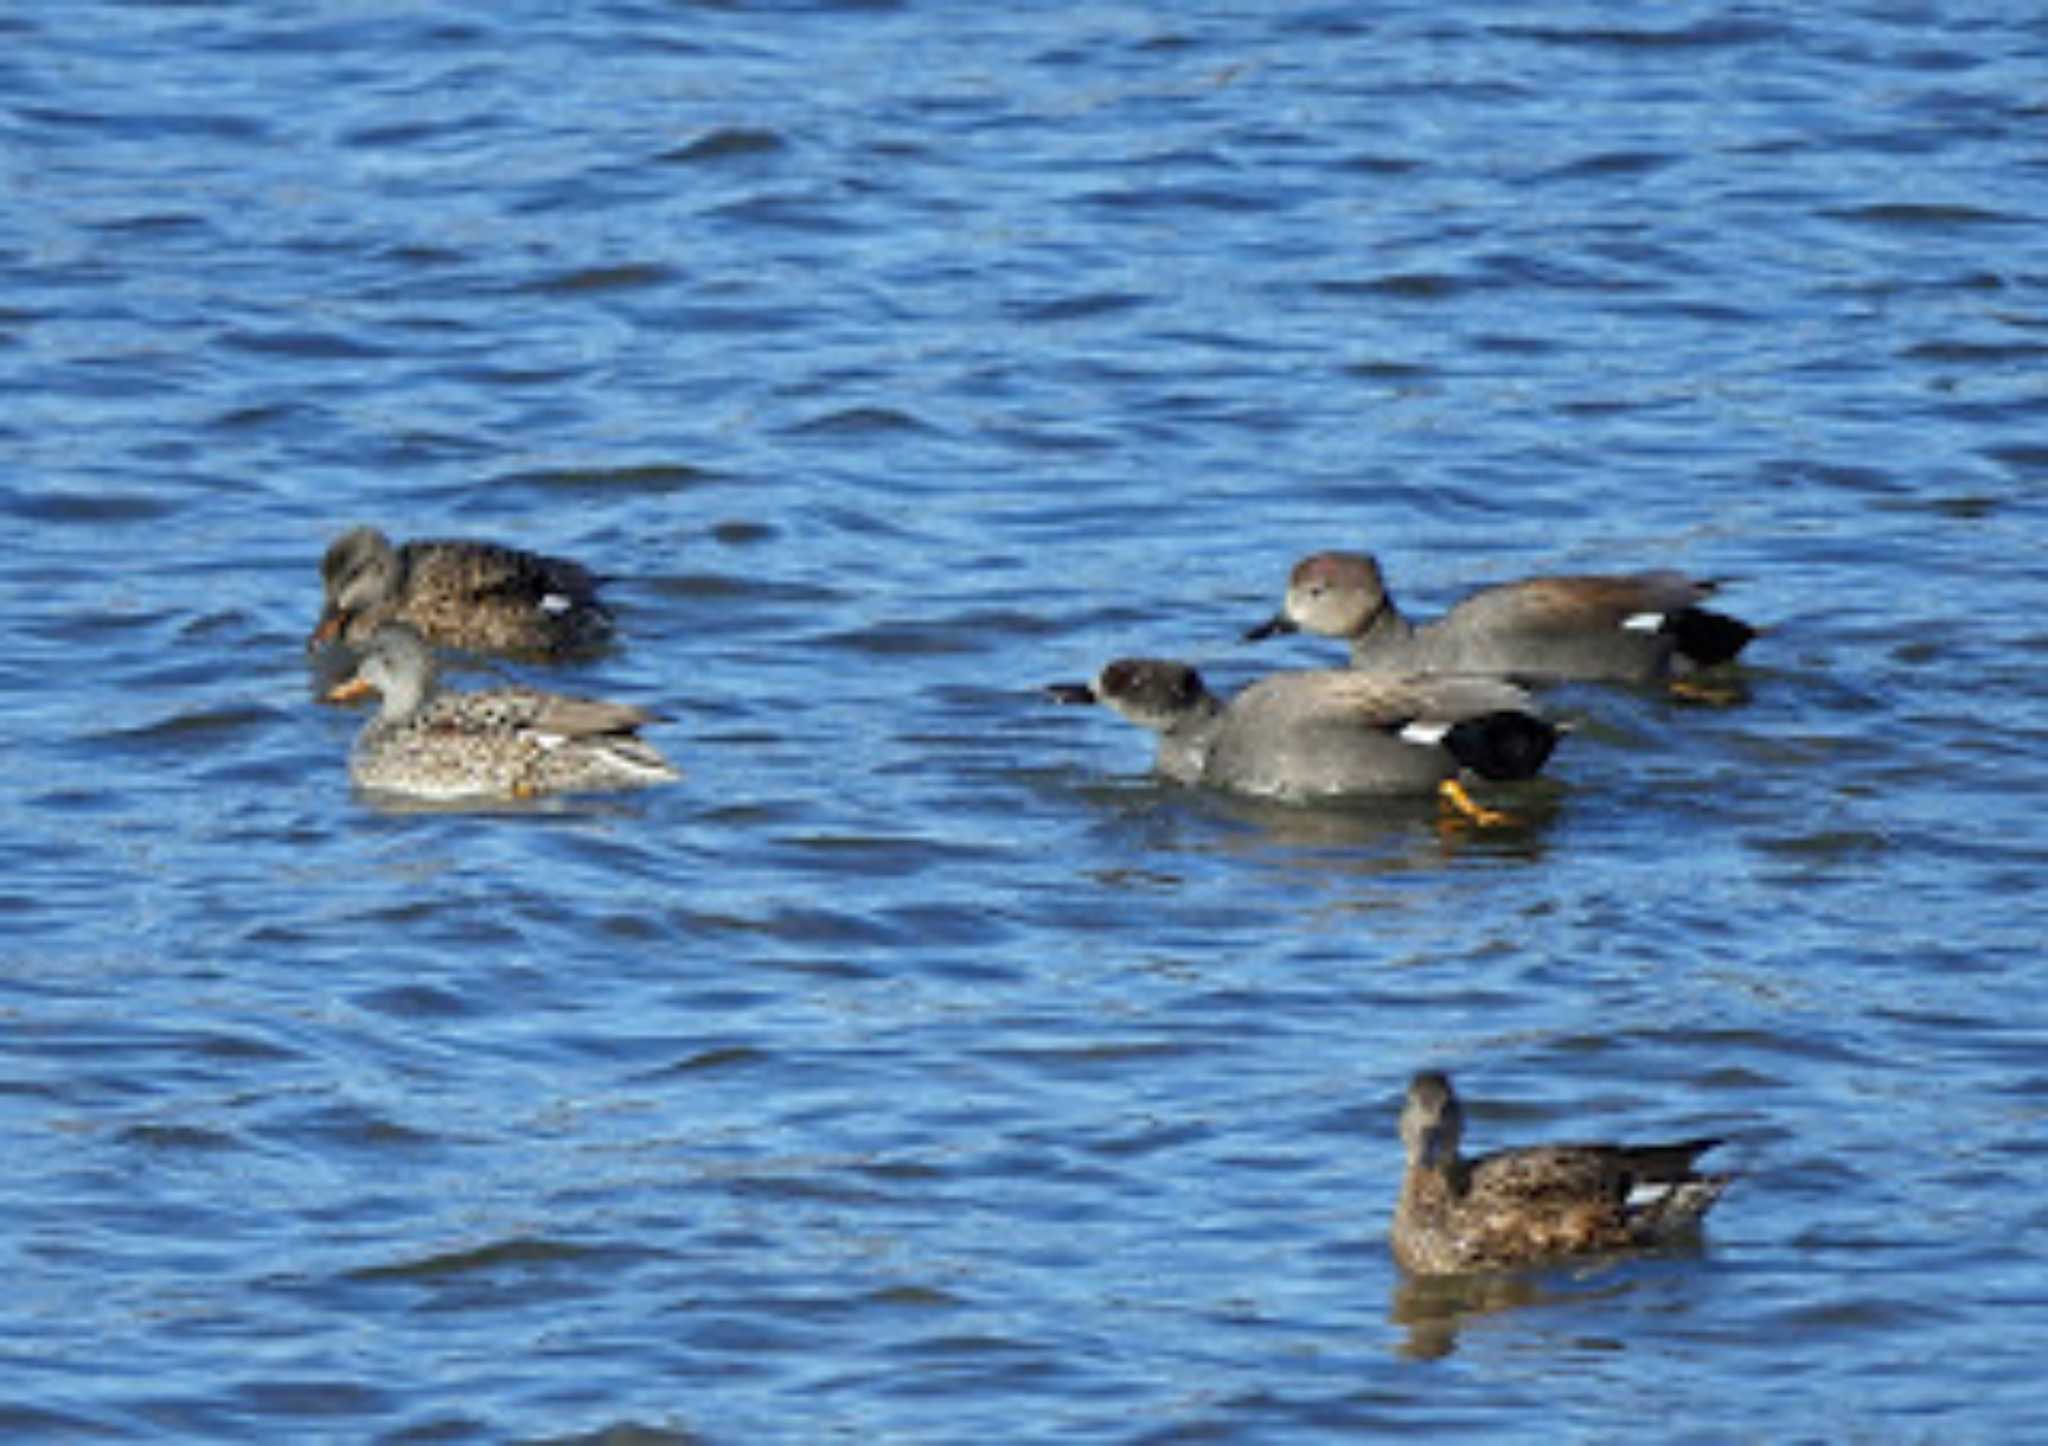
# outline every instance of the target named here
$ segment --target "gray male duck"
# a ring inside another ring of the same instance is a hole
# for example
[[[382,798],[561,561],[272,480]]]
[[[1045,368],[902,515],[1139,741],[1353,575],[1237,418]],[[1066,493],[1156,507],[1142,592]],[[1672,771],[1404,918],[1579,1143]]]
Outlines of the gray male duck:
[[[373,692],[381,696],[381,709],[364,727],[351,753],[351,778],[363,790],[437,802],[529,798],[562,793],[621,789],[673,781],[681,774],[638,734],[656,715],[629,705],[561,696],[519,687],[461,694],[438,689],[433,655],[418,631],[404,622],[385,623],[369,639],[353,676],[327,693],[329,701],[347,701]]]
[[[1057,703],[1100,703],[1158,735],[1155,771],[1174,781],[1288,800],[1435,791],[1452,807],[1480,824],[1513,821],[1472,801],[1459,778],[1466,772],[1491,781],[1531,778],[1541,769],[1557,739],[1559,728],[1528,711],[1529,694],[1505,680],[1477,677],[1390,677],[1340,670],[1285,672],[1264,677],[1226,701],[1210,692],[1196,668],[1165,659],[1128,658],[1109,663],[1091,683],[1054,683],[1045,692]]]
[[[1666,570],[1631,574],[1538,576],[1479,589],[1432,622],[1414,623],[1394,604],[1376,559],[1365,553],[1330,552],[1311,554],[1292,568],[1281,611],[1245,635],[1251,640],[1296,630],[1350,641],[1352,668],[1380,672],[1479,672],[1536,682],[1603,681],[1637,684],[1664,682],[1733,660],[1757,632],[1750,624],[1700,606],[1720,585]]]
[[[1721,1141],[1709,1137],[1662,1145],[1563,1144],[1510,1149],[1468,1160],[1460,1155],[1464,1111],[1447,1075],[1427,1071],[1412,1078],[1399,1124],[1407,1161],[1391,1230],[1391,1247],[1399,1266],[1416,1275],[1436,1275],[1511,1269],[1661,1245],[1695,1231],[1732,1177],[1697,1173],[1696,1158]]]
[[[325,604],[307,644],[309,651],[333,640],[361,648],[383,622],[408,622],[435,645],[463,650],[551,658],[592,651],[610,640],[615,620],[597,594],[598,580],[573,561],[470,539],[415,540],[395,547],[384,533],[367,525],[351,530],[329,546],[321,565]]]

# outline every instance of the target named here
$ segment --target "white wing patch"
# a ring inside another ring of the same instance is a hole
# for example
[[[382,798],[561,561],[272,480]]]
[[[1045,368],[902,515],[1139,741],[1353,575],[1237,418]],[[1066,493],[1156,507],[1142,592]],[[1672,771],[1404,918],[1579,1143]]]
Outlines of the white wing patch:
[[[565,614],[573,609],[574,603],[570,597],[561,593],[552,592],[544,594],[539,600],[538,605],[542,612],[552,615]]]
[[[1644,632],[1658,632],[1666,622],[1667,614],[1655,612],[1646,612],[1632,615],[1624,619],[1621,625],[1624,630]]]
[[[616,748],[607,750],[608,757],[634,776],[652,781],[672,780],[681,776],[675,768],[657,755],[645,752]]]

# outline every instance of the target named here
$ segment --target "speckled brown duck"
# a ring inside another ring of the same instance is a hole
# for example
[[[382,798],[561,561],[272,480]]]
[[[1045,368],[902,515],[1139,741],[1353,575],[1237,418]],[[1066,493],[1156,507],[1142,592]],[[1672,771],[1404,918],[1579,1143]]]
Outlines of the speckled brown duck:
[[[350,755],[351,778],[368,791],[438,802],[529,798],[562,793],[623,789],[673,781],[681,775],[638,731],[656,716],[638,707],[511,687],[467,694],[439,690],[433,654],[419,633],[406,622],[385,623],[370,638],[353,676],[328,693],[329,700],[344,701],[373,692],[381,696],[381,710],[364,727]]]
[[[1447,1075],[1429,1071],[1413,1077],[1399,1124],[1408,1159],[1390,1234],[1396,1262],[1415,1275],[1454,1274],[1533,1266],[1583,1256],[1653,1247],[1695,1231],[1732,1176],[1698,1174],[1693,1163],[1720,1140],[1705,1138],[1660,1145],[1563,1144],[1510,1149],[1468,1160],[1460,1156],[1463,1110]]]
[[[1169,779],[1258,796],[1302,800],[1352,795],[1438,792],[1455,809],[1482,823],[1512,821],[1471,801],[1459,778],[1467,773],[1492,781],[1527,779],[1541,770],[1559,736],[1557,727],[1528,711],[1529,694],[1505,680],[1479,677],[1388,677],[1341,670],[1286,672],[1264,677],[1225,702],[1209,691],[1197,670],[1183,662],[1129,657],[1108,664],[1093,682],[1053,684],[1045,692],[1056,702],[1101,704],[1158,735],[1155,769]]]
[[[1246,635],[1250,640],[1296,630],[1349,641],[1354,669],[1382,672],[1480,672],[1539,682],[1578,680],[1644,684],[1679,678],[1733,660],[1756,633],[1750,624],[1700,606],[1720,585],[1667,570],[1632,574],[1540,576],[1486,587],[1464,598],[1441,617],[1423,624],[1410,621],[1393,602],[1376,559],[1364,553],[1320,552],[1303,559],[1292,569],[1281,612]]]
[[[382,624],[393,620],[409,623],[433,644],[450,648],[548,658],[587,652],[602,646],[611,637],[615,620],[597,594],[598,581],[579,563],[475,540],[419,540],[395,547],[384,533],[372,527],[357,527],[333,542],[323,560],[324,606],[307,648],[336,640],[361,648]]]

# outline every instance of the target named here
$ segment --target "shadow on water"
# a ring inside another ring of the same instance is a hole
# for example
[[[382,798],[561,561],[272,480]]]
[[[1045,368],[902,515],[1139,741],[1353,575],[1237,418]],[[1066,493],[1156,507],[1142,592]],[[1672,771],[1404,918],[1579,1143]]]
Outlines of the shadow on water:
[[[1275,801],[1185,787],[1148,778],[1114,783],[1090,782],[1073,791],[1109,825],[1136,827],[1154,844],[1182,851],[1246,858],[1314,872],[1404,873],[1439,869],[1470,860],[1495,859],[1537,863],[1547,856],[1546,835],[1562,811],[1563,791],[1550,781],[1491,787],[1476,795],[1481,802],[1508,815],[1505,823],[1478,824],[1429,797],[1363,797],[1308,803]]]
[[[1470,850],[1508,856],[1540,857],[1542,832],[1559,812],[1559,795],[1554,785],[1535,784],[1485,789],[1479,801],[1506,814],[1505,822],[1484,825],[1454,812],[1432,797],[1353,798],[1312,803],[1286,803],[1221,795],[1209,800],[1210,809],[1266,842],[1292,848],[1325,849],[1394,850],[1411,859],[1426,855],[1444,860]]]
[[[1613,1305],[1655,1283],[1647,1274],[1657,1262],[1705,1260],[1707,1250],[1698,1236],[1652,1251],[1592,1259],[1573,1266],[1536,1272],[1430,1277],[1402,1275],[1391,1293],[1388,1320],[1406,1331],[1395,1347],[1395,1354],[1408,1360],[1438,1360],[1457,1351],[1462,1333],[1479,1322],[1532,1308],[1560,1309],[1597,1304],[1606,1323],[1601,1340],[1617,1329]]]

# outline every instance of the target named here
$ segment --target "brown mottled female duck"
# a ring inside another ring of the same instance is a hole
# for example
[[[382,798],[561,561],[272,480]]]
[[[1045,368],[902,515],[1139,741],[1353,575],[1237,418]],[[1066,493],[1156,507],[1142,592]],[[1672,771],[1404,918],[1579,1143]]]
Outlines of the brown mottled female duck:
[[[1528,694],[1505,680],[1479,677],[1386,677],[1341,670],[1278,673],[1259,680],[1225,702],[1210,692],[1193,666],[1168,660],[1132,658],[1112,662],[1090,683],[1056,683],[1045,690],[1055,702],[1103,704],[1159,736],[1155,769],[1168,779],[1255,795],[1300,800],[1350,795],[1437,791],[1451,807],[1484,824],[1512,821],[1471,801],[1460,781],[1462,771],[1493,781],[1532,778],[1548,758],[1560,730],[1527,711]]]
[[[614,617],[597,596],[597,581],[583,566],[571,561],[472,540],[423,540],[396,547],[376,528],[358,527],[333,542],[323,560],[324,607],[307,649],[335,640],[361,648],[383,622],[408,622],[432,643],[450,648],[548,658],[591,651],[610,639]]]
[[[1246,635],[1249,640],[1296,630],[1350,641],[1352,668],[1382,672],[1481,672],[1537,682],[1602,681],[1638,684],[1661,682],[1731,661],[1753,637],[1756,629],[1737,619],[1699,606],[1720,584],[1668,571],[1613,575],[1542,576],[1486,587],[1466,597],[1439,618],[1419,625],[1405,617],[1391,599],[1376,559],[1363,553],[1321,552],[1301,560],[1291,572],[1282,610]]]
[[[381,694],[381,710],[362,730],[351,755],[351,778],[365,790],[433,801],[524,798],[561,793],[619,789],[672,781],[681,775],[637,731],[655,716],[637,707],[514,688],[464,694],[437,690],[433,655],[419,633],[407,623],[381,625],[362,654],[354,676],[327,693],[331,701],[344,701],[373,692]]]
[[[1399,1125],[1408,1160],[1392,1225],[1391,1245],[1398,1264],[1414,1274],[1454,1274],[1533,1266],[1568,1258],[1656,1246],[1695,1230],[1732,1176],[1699,1174],[1692,1168],[1697,1157],[1721,1141],[1709,1138],[1659,1145],[1562,1144],[1505,1150],[1469,1160],[1460,1157],[1463,1111],[1447,1076],[1425,1071],[1411,1081]]]

